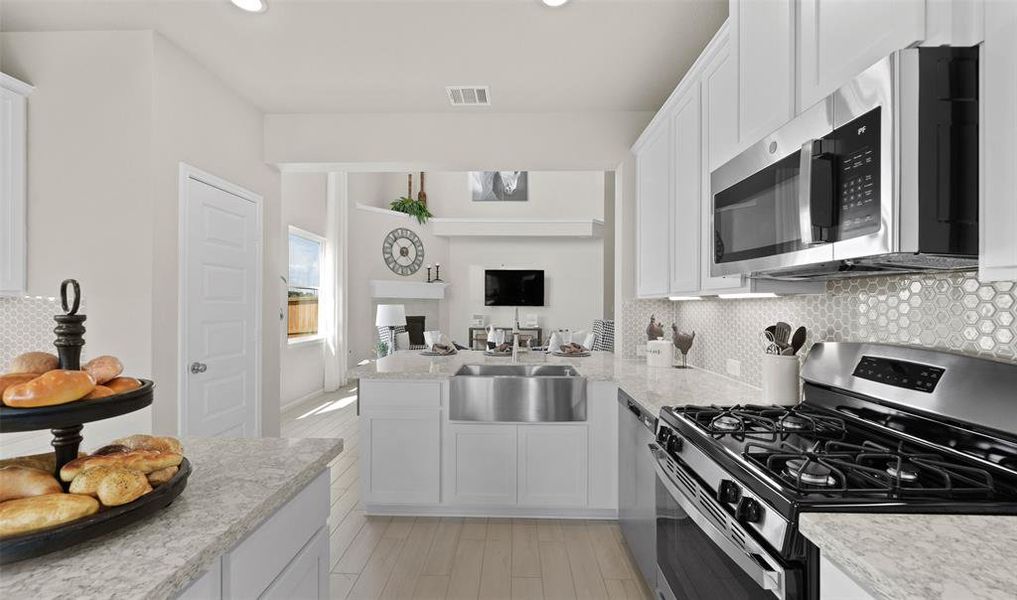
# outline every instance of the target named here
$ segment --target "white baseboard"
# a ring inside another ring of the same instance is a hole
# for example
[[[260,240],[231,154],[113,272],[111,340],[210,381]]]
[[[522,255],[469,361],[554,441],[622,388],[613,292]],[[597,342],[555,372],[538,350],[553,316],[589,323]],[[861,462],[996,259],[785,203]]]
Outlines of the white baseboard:
[[[285,412],[302,403],[324,394],[325,393],[324,388],[321,388],[303,396],[285,403],[281,405],[281,412]]]
[[[488,506],[419,505],[367,504],[364,509],[365,515],[390,516],[434,516],[457,517],[503,517],[553,519],[587,519],[618,520],[618,509],[550,507]]]

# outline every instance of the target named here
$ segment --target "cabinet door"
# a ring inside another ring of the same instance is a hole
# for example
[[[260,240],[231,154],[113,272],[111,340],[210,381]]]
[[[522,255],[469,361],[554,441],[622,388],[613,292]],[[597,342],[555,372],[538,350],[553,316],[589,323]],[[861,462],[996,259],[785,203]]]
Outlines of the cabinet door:
[[[800,0],[799,11],[799,111],[806,109],[825,97],[851,78],[894,51],[905,48],[923,39],[925,34],[925,0]]]
[[[732,31],[736,33],[734,43],[737,48],[739,152],[782,126],[794,116],[795,85],[794,64],[795,12],[793,0],[732,0],[730,4]]]
[[[519,426],[518,453],[518,503],[524,506],[565,506],[578,507],[587,505],[588,469],[587,425],[564,425],[536,424]]]
[[[670,295],[694,294],[699,291],[700,277],[700,231],[702,167],[700,157],[702,151],[699,84],[695,81],[676,105],[671,121],[673,143],[672,164],[674,175],[670,242],[671,246]]]
[[[379,410],[361,415],[362,448],[361,452],[362,494],[365,503],[424,504],[435,504],[439,502],[440,480],[440,409],[401,409],[397,410]]]
[[[982,47],[981,79],[980,174],[980,265],[979,278],[983,281],[1017,280],[1017,202],[1013,196],[1017,185],[1017,150],[1013,142],[1013,134],[1017,129],[1017,2],[985,2],[985,41]]]
[[[493,504],[510,506],[516,504],[517,450],[517,433],[515,425],[484,424],[448,424],[445,439],[445,498],[449,503],[466,504]]]
[[[294,599],[309,600],[316,599],[323,600],[329,598],[329,539],[327,525],[319,530],[311,540],[294,558],[272,584],[259,598],[263,600],[285,600]]]
[[[666,119],[654,134],[637,153],[637,295],[642,298],[667,296],[669,288],[669,269],[668,258],[669,250],[670,138]]]
[[[736,154],[738,143],[737,121],[738,115],[738,94],[736,57],[731,51],[730,30],[726,24],[706,49],[701,82],[702,139],[701,200],[701,218],[700,255],[701,276],[700,287],[702,291],[713,291],[728,290],[742,287],[742,276],[710,277],[710,265],[714,250],[714,233],[712,223],[712,199],[710,177],[711,171],[729,160]]]

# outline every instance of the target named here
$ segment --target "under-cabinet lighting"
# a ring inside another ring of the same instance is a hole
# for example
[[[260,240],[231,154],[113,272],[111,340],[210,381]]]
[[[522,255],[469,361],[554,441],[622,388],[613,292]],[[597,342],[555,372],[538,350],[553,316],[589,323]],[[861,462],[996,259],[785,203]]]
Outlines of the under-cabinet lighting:
[[[559,7],[567,3],[570,0],[542,0],[543,4],[550,7]]]
[[[248,12],[259,13],[264,12],[267,8],[267,0],[230,0],[232,4],[243,10]]]
[[[779,296],[776,293],[768,292],[766,293],[744,293],[722,294],[718,294],[719,298],[726,299],[735,299],[758,298],[775,298]]]
[[[667,298],[671,301],[693,301],[702,300],[703,298],[699,296],[670,296]]]

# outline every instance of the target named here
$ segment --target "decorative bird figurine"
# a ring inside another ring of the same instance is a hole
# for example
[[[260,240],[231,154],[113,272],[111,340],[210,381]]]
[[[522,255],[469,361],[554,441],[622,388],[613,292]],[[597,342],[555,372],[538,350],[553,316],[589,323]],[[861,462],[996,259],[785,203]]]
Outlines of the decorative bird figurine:
[[[663,328],[655,319],[655,315],[651,315],[650,321],[646,331],[648,340],[651,341],[663,338],[664,332]]]
[[[695,332],[694,331],[690,334],[678,331],[677,325],[673,323],[672,328],[673,336],[672,341],[674,345],[682,355],[682,365],[676,365],[676,368],[687,368],[687,353],[692,347],[695,336]]]

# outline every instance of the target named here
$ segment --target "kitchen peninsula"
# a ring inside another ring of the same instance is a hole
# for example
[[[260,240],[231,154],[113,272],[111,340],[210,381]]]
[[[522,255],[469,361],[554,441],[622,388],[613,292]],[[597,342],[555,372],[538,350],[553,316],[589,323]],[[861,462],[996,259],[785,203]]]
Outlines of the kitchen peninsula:
[[[196,438],[181,440],[193,469],[187,489],[171,505],[150,519],[61,551],[0,567],[0,596],[7,598],[164,598],[282,598],[327,596],[329,556],[327,520],[329,505],[328,464],[342,451],[343,441],[336,439],[233,439]]]

